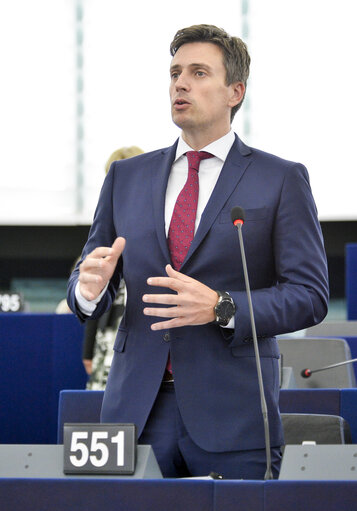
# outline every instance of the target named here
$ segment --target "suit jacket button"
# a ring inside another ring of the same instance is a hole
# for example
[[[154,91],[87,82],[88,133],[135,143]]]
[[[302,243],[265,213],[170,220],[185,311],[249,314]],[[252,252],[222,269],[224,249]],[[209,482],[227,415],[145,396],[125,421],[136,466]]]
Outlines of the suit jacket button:
[[[169,342],[170,340],[170,332],[169,334],[168,332],[164,334],[163,339],[165,342]]]

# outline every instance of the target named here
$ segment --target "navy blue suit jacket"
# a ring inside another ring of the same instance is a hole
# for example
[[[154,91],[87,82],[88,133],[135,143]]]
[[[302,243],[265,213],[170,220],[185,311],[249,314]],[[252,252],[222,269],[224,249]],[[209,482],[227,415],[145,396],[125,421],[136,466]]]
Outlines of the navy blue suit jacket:
[[[125,279],[127,287],[127,306],[115,343],[115,352],[103,402],[102,417],[103,422],[135,422],[140,435],[158,392],[170,350],[178,405],[185,425],[192,439],[203,449],[216,452],[264,448],[264,434],[249,313],[237,231],[230,219],[231,208],[238,205],[245,209],[246,217],[243,231],[270,426],[271,445],[279,447],[283,442],[278,406],[279,382],[278,360],[279,354],[275,335],[303,329],[321,321],[327,312],[328,290],[326,260],[321,232],[305,166],[247,147],[236,137],[213,192],[203,213],[194,239],[180,271],[215,289],[228,291],[236,302],[235,330],[226,330],[214,324],[183,327],[166,331],[152,331],[149,326],[156,320],[143,315],[142,295],[146,293],[163,293],[167,290],[147,286],[147,277],[165,275],[165,265],[170,262],[164,223],[165,191],[177,145],[114,163],[105,179],[89,236],[83,252],[83,258],[97,246],[111,246],[117,236],[126,237],[126,247],[107,290],[92,317],[99,317],[112,304],[121,276]],[[68,299],[70,306],[81,319],[85,319],[76,306],[74,290],[78,277],[78,265],[69,280]]]

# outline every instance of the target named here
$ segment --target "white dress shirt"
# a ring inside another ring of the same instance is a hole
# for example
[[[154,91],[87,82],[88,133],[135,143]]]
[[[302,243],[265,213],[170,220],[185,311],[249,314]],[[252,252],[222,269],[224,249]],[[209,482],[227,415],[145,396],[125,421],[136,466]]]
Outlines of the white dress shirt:
[[[234,133],[231,129],[227,134],[203,148],[201,150],[214,154],[213,158],[202,160],[199,169],[199,194],[195,226],[195,233],[198,226],[203,212],[215,186],[227,156],[233,144],[235,137]],[[171,219],[178,194],[182,189],[187,179],[188,169],[188,161],[185,152],[194,150],[183,140],[182,135],[179,139],[175,157],[168,181],[165,202],[165,229],[167,237]],[[88,301],[80,294],[78,281],[75,290],[75,294],[78,306],[82,313],[88,316],[92,314],[105,292],[107,288],[107,285],[102,292],[94,301]],[[234,318],[233,318],[227,327],[234,328]]]
[[[195,233],[200,222],[201,216],[205,208],[215,186],[224,163],[234,141],[234,132],[231,130],[228,134],[201,149],[214,155],[213,158],[202,160],[200,164],[198,176],[199,176],[199,193],[195,226]],[[178,143],[176,155],[170,174],[166,191],[165,212],[165,228],[167,237],[171,219],[178,194],[182,189],[187,179],[188,171],[188,162],[185,153],[193,149],[180,137]]]

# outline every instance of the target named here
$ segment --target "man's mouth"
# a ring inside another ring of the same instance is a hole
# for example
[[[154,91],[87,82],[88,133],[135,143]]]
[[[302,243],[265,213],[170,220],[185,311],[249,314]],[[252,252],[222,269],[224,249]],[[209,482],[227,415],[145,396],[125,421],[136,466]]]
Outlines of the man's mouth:
[[[182,106],[180,105],[190,104],[189,102],[184,99],[176,99],[174,103],[175,107],[177,105]]]
[[[173,104],[173,107],[176,112],[184,111],[189,108],[190,104],[191,103],[182,98],[179,98],[175,100]]]

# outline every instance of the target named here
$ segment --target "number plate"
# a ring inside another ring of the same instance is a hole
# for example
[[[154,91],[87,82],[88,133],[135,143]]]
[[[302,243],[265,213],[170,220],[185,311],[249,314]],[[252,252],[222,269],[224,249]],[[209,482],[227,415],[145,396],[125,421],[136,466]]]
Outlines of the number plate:
[[[24,309],[24,305],[22,296],[18,293],[10,292],[0,292],[0,312],[10,313],[15,312],[20,312]]]
[[[100,424],[94,423],[86,424],[82,423],[78,424],[70,424],[66,423],[64,426],[64,466],[63,470],[65,474],[125,474],[129,475],[134,473],[136,460],[136,428],[134,424]]]

